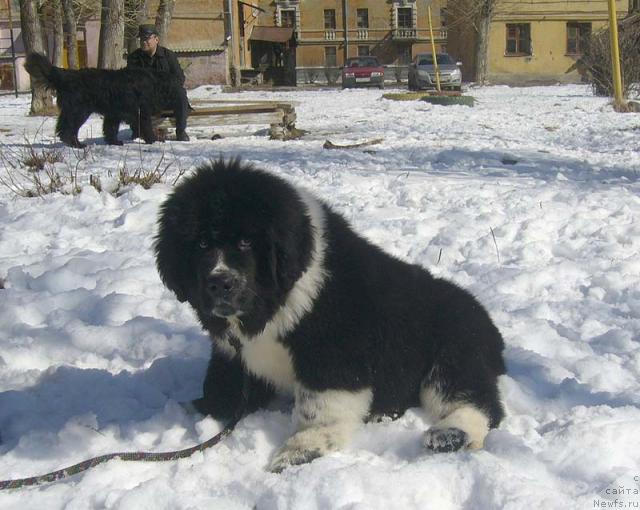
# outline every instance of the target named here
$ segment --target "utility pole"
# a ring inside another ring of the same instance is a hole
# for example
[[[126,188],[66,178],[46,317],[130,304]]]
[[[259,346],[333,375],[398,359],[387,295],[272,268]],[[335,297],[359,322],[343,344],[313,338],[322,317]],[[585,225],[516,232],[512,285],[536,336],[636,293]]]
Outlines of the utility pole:
[[[616,0],[608,0],[610,42],[610,46],[612,66],[612,74],[614,89],[614,108],[618,111],[622,110],[625,105],[622,92],[622,80],[620,64],[620,58],[618,32],[617,23]]]

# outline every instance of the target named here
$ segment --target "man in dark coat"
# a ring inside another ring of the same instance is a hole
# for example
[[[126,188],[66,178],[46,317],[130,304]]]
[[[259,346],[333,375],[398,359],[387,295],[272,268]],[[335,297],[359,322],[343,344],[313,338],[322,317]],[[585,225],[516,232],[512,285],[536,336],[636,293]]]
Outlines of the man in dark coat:
[[[127,59],[127,68],[144,68],[169,74],[184,85],[185,77],[175,55],[171,50],[159,45],[159,36],[156,27],[150,24],[146,24],[139,27],[140,48],[131,53]],[[176,125],[176,136],[178,141],[190,141],[186,131],[187,118],[189,110],[189,105],[186,92],[183,86],[181,96],[175,102],[173,106]],[[135,138],[138,134],[136,126],[132,126]]]

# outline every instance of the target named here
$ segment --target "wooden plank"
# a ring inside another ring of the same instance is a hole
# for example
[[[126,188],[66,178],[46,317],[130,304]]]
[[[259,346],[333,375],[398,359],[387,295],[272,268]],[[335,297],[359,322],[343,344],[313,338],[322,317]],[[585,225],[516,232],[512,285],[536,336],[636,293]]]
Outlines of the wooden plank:
[[[296,135],[295,125],[296,115],[295,108],[291,103],[276,101],[253,101],[225,100],[196,100],[192,102],[199,106],[189,113],[188,126],[252,125],[270,125],[271,138],[286,140]],[[175,121],[172,117],[172,111],[166,111],[163,116],[156,117],[153,122],[154,127],[162,129],[175,127]],[[203,107],[198,105],[208,105]]]
[[[237,114],[244,114],[267,113],[281,111],[284,109],[273,106],[236,106],[200,108],[195,109],[189,113],[189,117],[214,115]]]
[[[298,101],[289,101],[285,102],[276,100],[253,100],[231,99],[226,100],[206,99],[195,99],[190,101],[192,105],[209,104],[237,104],[244,105],[242,104],[261,105],[269,105],[288,106],[293,107],[301,103]]]
[[[257,113],[249,115],[245,114],[220,114],[205,116],[189,116],[188,121],[188,126],[205,126],[228,125],[252,125],[261,124],[265,125],[278,124],[283,124],[283,112],[268,112],[266,113]],[[159,122],[153,124],[161,127],[175,127],[175,119],[167,117],[167,118],[158,119]]]

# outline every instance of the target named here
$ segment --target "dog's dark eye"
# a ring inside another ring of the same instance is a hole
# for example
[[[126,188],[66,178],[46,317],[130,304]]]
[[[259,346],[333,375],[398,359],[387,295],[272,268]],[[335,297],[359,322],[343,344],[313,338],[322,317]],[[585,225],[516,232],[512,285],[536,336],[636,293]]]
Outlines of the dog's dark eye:
[[[238,249],[241,251],[248,251],[250,248],[251,250],[251,241],[244,239],[243,239],[238,242]]]

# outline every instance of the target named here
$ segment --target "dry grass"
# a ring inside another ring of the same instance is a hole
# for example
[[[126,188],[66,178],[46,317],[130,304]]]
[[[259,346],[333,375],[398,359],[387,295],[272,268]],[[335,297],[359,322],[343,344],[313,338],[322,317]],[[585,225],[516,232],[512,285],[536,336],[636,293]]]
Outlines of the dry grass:
[[[132,168],[130,154],[126,151],[117,166],[116,182],[111,182],[107,190],[98,175],[89,174],[88,183],[82,179],[88,165],[96,160],[91,146],[80,150],[68,148],[63,149],[49,147],[27,140],[23,145],[12,145],[0,144],[0,184],[18,197],[42,197],[49,194],[56,193],[76,195],[81,192],[83,185],[89,184],[99,192],[107,191],[115,195],[121,195],[132,186],[139,185],[147,189],[158,183],[166,182],[168,170],[180,161],[174,154],[173,161],[167,162],[165,151],[161,155],[159,161],[152,166],[146,161],[140,148],[139,159]],[[172,181],[173,185],[186,171],[179,168],[177,177]],[[110,174],[110,181],[114,180]]]

